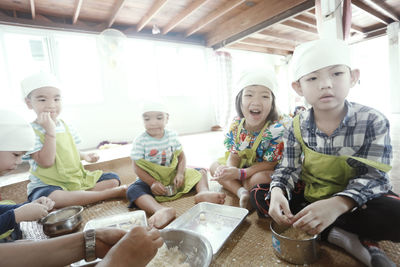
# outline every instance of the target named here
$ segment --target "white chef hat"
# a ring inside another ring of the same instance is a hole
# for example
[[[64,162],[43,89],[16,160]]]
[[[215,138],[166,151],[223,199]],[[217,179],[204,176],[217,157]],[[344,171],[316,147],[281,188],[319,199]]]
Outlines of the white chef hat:
[[[33,149],[35,140],[35,135],[31,125],[16,113],[8,110],[0,110],[0,151],[28,151]]]
[[[151,100],[153,101],[148,101],[144,102],[143,106],[142,107],[142,114],[146,113],[147,112],[156,111],[161,112],[168,113],[168,110],[166,106],[162,101],[158,100]]]
[[[304,43],[296,47],[291,61],[292,79],[293,82],[298,80],[305,75],[323,68],[334,65],[345,65],[351,67],[351,63],[350,48],[344,41],[336,39],[320,39],[318,40],[312,41]]]
[[[275,73],[271,70],[260,68],[258,69],[250,69],[246,70],[243,72],[235,86],[236,90],[236,95],[243,89],[247,87],[247,86],[256,85],[260,85],[264,86],[268,88],[275,94],[277,89],[277,82],[275,77]]]
[[[61,84],[57,78],[52,74],[47,72],[43,72],[36,73],[27,77],[21,81],[21,84],[22,94],[24,98],[28,96],[33,90],[38,89],[44,87],[52,87],[57,88],[61,91]]]

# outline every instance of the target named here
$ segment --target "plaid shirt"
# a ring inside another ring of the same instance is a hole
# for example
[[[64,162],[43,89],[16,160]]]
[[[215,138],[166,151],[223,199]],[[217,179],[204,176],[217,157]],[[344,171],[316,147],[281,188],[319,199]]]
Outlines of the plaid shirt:
[[[313,109],[303,112],[300,116],[300,126],[303,139],[308,148],[320,153],[339,156],[342,155],[360,157],[390,165],[392,157],[392,148],[390,140],[389,128],[390,128],[389,122],[385,116],[376,110],[356,103],[350,103],[345,101],[347,112],[344,118],[338,127],[331,136],[328,136],[317,128],[314,119]],[[388,174],[350,158],[348,162],[351,166],[357,168],[357,176],[351,179],[344,190],[334,195],[346,196],[351,198],[360,206],[372,199],[378,197],[387,192],[392,188],[389,180]],[[284,153],[283,158],[272,176],[271,190],[275,185],[286,191],[289,198],[296,182],[300,179],[301,166],[303,157],[301,145],[295,137],[292,123],[284,135]]]

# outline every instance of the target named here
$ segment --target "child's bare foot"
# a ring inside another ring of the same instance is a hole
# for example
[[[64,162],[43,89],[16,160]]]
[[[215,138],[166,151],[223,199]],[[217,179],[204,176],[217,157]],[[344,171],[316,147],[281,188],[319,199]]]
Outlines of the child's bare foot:
[[[163,228],[176,217],[176,212],[174,208],[170,207],[166,207],[156,211],[148,220],[149,226],[152,226],[158,229],[162,229]]]
[[[196,204],[200,202],[209,202],[217,204],[224,204],[225,200],[226,194],[221,192],[205,191],[201,191],[195,195],[195,202]]]

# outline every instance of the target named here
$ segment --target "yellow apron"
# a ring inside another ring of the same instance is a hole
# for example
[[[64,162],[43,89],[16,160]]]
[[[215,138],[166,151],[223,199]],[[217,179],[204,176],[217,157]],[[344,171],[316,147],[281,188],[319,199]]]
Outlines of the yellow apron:
[[[0,235],[0,239],[2,239],[6,238],[11,235],[11,233],[15,230],[13,229],[12,229]],[[2,200],[4,201],[0,201],[0,205],[16,205],[16,203],[10,200]]]
[[[390,166],[385,164],[358,157],[344,155],[340,156],[329,155],[317,152],[307,147],[301,135],[299,116],[296,116],[293,121],[294,132],[296,139],[300,142],[304,156],[304,160],[302,164],[301,178],[305,183],[304,197],[307,201],[312,202],[330,197],[334,194],[343,191],[347,186],[350,180],[356,176],[356,168],[351,167],[347,162],[347,159],[351,158],[384,172],[388,172],[391,168]]]
[[[86,190],[94,187],[96,183],[102,174],[102,170],[97,170],[92,172],[84,169],[80,159],[80,154],[66,124],[62,121],[60,121],[64,124],[65,132],[56,134],[56,155],[55,162],[50,168],[45,168],[38,166],[37,167],[36,171],[30,170],[33,175],[37,177],[43,182],[49,185],[59,186],[64,190],[69,191]],[[44,134],[35,129],[36,134],[39,136],[41,141],[44,142]]]
[[[257,148],[262,140],[262,137],[264,132],[270,124],[269,120],[259,133],[251,148],[247,148],[239,151],[237,151],[237,153],[240,158],[240,163],[238,167],[239,168],[249,167],[253,165],[256,159],[256,152]],[[235,139],[235,143],[239,144],[241,130],[243,129],[243,125],[245,120],[246,119],[242,118],[239,125],[237,130],[237,134]],[[230,151],[226,151],[225,153],[225,157],[220,158],[218,159],[218,163],[222,165],[225,165],[229,157],[231,152]]]
[[[135,163],[141,168],[145,171],[156,180],[160,182],[165,186],[172,184],[177,172],[178,161],[178,157],[182,150],[178,150],[173,153],[173,157],[170,166],[162,166],[143,159],[136,160]],[[184,186],[178,189],[177,193],[173,196],[155,196],[155,199],[160,202],[162,202],[174,200],[189,192],[200,180],[202,175],[199,171],[190,168],[186,168],[184,175]]]

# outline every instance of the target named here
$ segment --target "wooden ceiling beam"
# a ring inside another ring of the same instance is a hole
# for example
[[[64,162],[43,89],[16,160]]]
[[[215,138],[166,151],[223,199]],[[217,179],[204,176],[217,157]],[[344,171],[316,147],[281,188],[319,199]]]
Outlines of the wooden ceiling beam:
[[[393,22],[393,20],[387,17],[381,13],[370,6],[359,0],[352,0],[352,4],[356,6],[371,16],[378,21],[383,23],[386,25],[387,25]]]
[[[282,49],[290,51],[294,51],[295,46],[294,45],[286,44],[279,43],[265,40],[254,38],[249,38],[251,37],[240,40],[240,44],[241,43],[252,45],[256,45],[264,47],[279,49]]]
[[[285,56],[292,54],[290,51],[288,51],[280,49],[275,49],[264,47],[251,45],[245,44],[239,42],[237,43],[229,44],[226,48],[243,50],[248,51],[258,52],[271,54]]]
[[[309,26],[302,23],[297,22],[289,20],[286,21],[282,22],[281,24],[295,29],[300,30],[305,32],[314,34],[318,34],[317,28]]]
[[[166,25],[162,30],[162,34],[164,34],[164,35],[171,31],[172,29],[182,21],[196,10],[199,8],[209,0],[196,0],[190,4],[186,9],[179,14]]]
[[[316,20],[317,19],[313,18],[300,14],[300,15],[293,17],[292,20],[298,21],[309,25],[312,26],[316,27]]]
[[[169,0],[158,0],[153,4],[149,10],[145,15],[140,21],[138,24],[137,28],[137,32],[140,32],[148,23],[165,5],[168,1]]]
[[[270,0],[268,1],[262,1],[231,19],[229,19],[215,27],[207,36],[207,46],[212,46],[215,50],[226,45],[240,40],[251,34],[262,30],[268,27],[297,15],[313,7],[315,3],[315,0]]]
[[[83,1],[84,0],[76,0],[76,2],[73,18],[72,20],[72,24],[76,24],[76,23],[78,19],[81,8]]]
[[[374,5],[375,5],[382,10],[383,10],[386,15],[395,21],[399,21],[400,19],[400,15],[395,13],[393,9],[384,2],[385,1],[379,0],[367,0],[370,2]]]
[[[31,11],[32,19],[35,19],[36,15],[35,5],[34,0],[30,0],[30,7]]]
[[[126,0],[117,0],[117,3],[116,3],[114,8],[113,9],[110,17],[107,24],[108,26],[108,28],[112,26],[119,12],[122,8]]]
[[[288,41],[297,41],[297,40],[293,35],[289,34],[282,33],[278,33],[268,29],[267,29],[257,33],[260,34],[272,37],[283,40]]]
[[[215,10],[213,11],[205,17],[201,19],[197,22],[186,32],[185,36],[187,37],[191,35],[199,30],[205,26],[223,15],[231,10],[246,1],[244,0],[231,0],[222,5]]]

